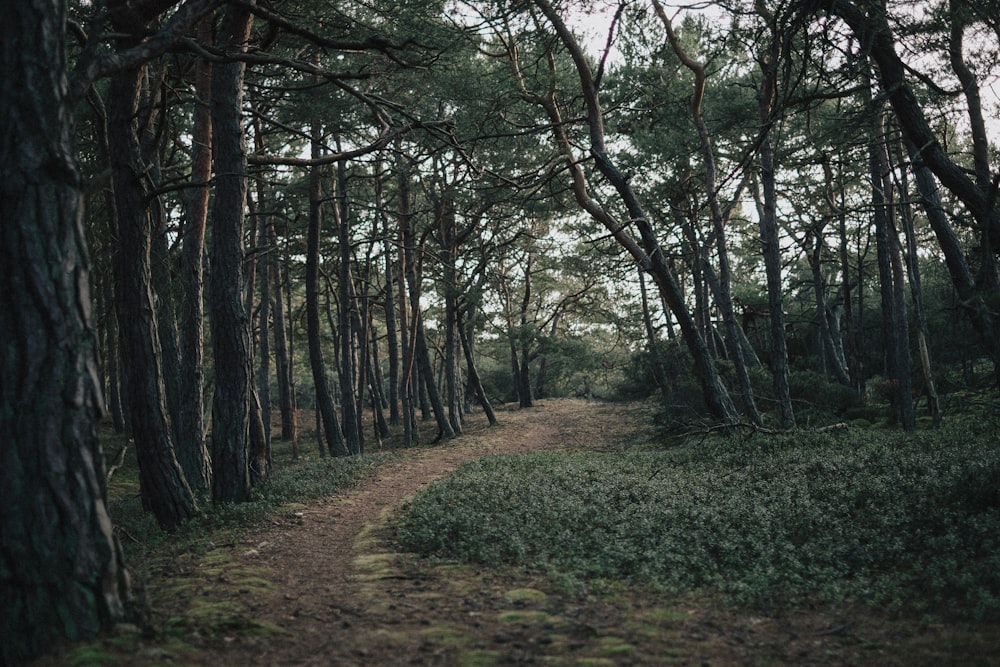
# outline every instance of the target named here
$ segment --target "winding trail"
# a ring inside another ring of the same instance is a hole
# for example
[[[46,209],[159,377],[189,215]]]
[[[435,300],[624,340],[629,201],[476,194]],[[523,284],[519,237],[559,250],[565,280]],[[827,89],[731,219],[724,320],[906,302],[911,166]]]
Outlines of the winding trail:
[[[137,628],[101,642],[100,659],[70,661],[64,650],[38,662],[35,667],[89,665],[242,667],[247,666],[391,667],[412,665],[462,667],[534,664],[593,667],[687,665],[883,665],[1000,664],[996,651],[1000,627],[964,628],[946,624],[930,625],[850,604],[756,612],[733,609],[707,593],[671,596],[614,582],[592,583],[589,590],[568,592],[537,573],[515,568],[486,568],[436,561],[397,551],[392,528],[407,499],[466,462],[480,457],[546,449],[621,451],[650,436],[649,407],[553,399],[530,409],[500,412],[500,425],[489,429],[481,414],[470,419],[462,436],[450,442],[408,450],[345,492],[321,501],[283,507],[262,526],[225,544],[209,544],[195,554],[168,549],[148,578],[158,635],[143,638]]]
[[[536,408],[499,413],[500,424],[490,429],[482,418],[471,419],[462,436],[450,442],[413,449],[343,494],[302,509],[232,549],[242,569],[250,568],[272,584],[264,594],[255,591],[249,609],[262,625],[282,630],[255,637],[236,632],[220,645],[207,647],[196,662],[208,665],[373,665],[452,664],[453,654],[437,644],[470,646],[474,638],[462,642],[455,634],[477,635],[478,608],[484,605],[430,581],[432,574],[403,572],[410,555],[393,553],[388,524],[393,511],[431,482],[480,457],[546,449],[592,449],[609,445],[603,437],[628,438],[636,424],[627,424],[619,406],[579,400],[542,401]],[[470,622],[468,627],[457,631],[455,620]]]

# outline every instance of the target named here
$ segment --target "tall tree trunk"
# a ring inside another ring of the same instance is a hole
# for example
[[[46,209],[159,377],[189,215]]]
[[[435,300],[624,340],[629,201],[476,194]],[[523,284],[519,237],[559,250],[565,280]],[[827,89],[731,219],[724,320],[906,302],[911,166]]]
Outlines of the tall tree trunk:
[[[258,317],[258,365],[256,385],[260,401],[261,415],[267,462],[271,463],[271,383],[270,379],[271,361],[270,343],[271,325],[271,282],[270,275],[271,263],[270,259],[275,249],[270,245],[270,215],[264,210],[265,202],[263,190],[258,198],[258,213],[259,217],[258,246],[263,249],[263,254],[258,253],[257,266],[260,301]]]
[[[414,251],[411,245],[409,229],[411,223],[409,177],[402,156],[397,157],[398,185],[398,210],[397,243],[399,255],[396,280],[398,291],[400,344],[402,354],[401,359],[400,392],[403,426],[403,447],[409,447],[421,442],[415,414],[415,360],[414,347],[410,341],[411,335],[409,323],[406,274]]]
[[[773,18],[764,11],[761,16],[769,22],[772,35],[767,54],[760,62],[763,76],[758,104],[758,119],[762,128],[768,128],[761,136],[758,158],[762,194],[758,218],[767,289],[770,330],[772,386],[778,411],[778,422],[781,428],[790,429],[795,427],[795,418],[790,394],[788,354],[783,302],[782,269],[777,217],[776,177],[770,128],[774,103],[777,91],[777,69],[781,42]]]
[[[143,69],[132,69],[113,74],[109,90],[109,145],[119,231],[119,253],[118,286],[119,318],[123,359],[128,359],[125,381],[132,427],[140,473],[140,489],[144,507],[153,512],[161,526],[170,529],[197,513],[196,502],[175,455],[164,389],[159,336],[153,296],[150,255],[153,233],[153,219],[148,210],[149,194],[141,164],[138,134],[139,103],[143,76]]]
[[[244,301],[244,223],[247,188],[246,156],[242,130],[242,108],[244,63],[234,62],[215,64],[212,78],[213,157],[215,176],[215,195],[212,213],[211,273],[210,288],[211,335],[215,373],[215,390],[212,412],[212,496],[215,503],[248,501],[250,489],[249,451],[250,447],[252,366],[249,320]],[[253,19],[249,9],[232,5],[227,8],[219,30],[219,46],[225,50],[244,51]]]
[[[445,311],[443,325],[445,334],[444,349],[444,376],[448,418],[453,430],[457,434],[462,433],[462,421],[463,413],[461,388],[462,384],[459,360],[461,344],[456,330],[458,325],[458,272],[456,266],[458,251],[458,238],[453,196],[452,192],[446,191],[435,205],[435,215],[438,221],[438,236],[440,260],[442,268]]]
[[[379,165],[379,177],[376,181],[376,207],[382,217],[382,233],[384,249],[384,279],[385,283],[384,306],[384,313],[386,328],[386,341],[388,361],[388,386],[389,424],[396,425],[401,423],[400,406],[400,349],[395,300],[396,274],[393,249],[395,245],[392,241],[394,235],[390,229],[389,217],[383,213],[383,193],[382,164],[380,160]],[[405,174],[399,177],[405,178]],[[402,191],[399,196],[403,196]]]
[[[310,189],[309,194],[310,206],[307,236],[305,285],[307,334],[310,363],[315,388],[317,419],[322,420],[322,430],[325,435],[327,449],[333,457],[347,454],[332,398],[330,394],[322,348],[319,305],[319,256],[322,215],[322,175],[320,166],[312,166],[310,173]],[[320,156],[321,132],[318,123],[314,123],[312,130],[311,156],[314,160]]]
[[[905,155],[901,141],[897,135],[895,143],[895,153],[899,166],[897,185],[901,204],[900,212],[904,230],[906,271],[908,277],[915,319],[917,327],[918,347],[925,394],[928,399],[928,409],[935,427],[940,426],[941,420],[940,402],[936,387],[930,355],[929,328],[925,309],[919,264],[918,245],[914,229],[913,212],[910,197],[910,189],[905,162]]]
[[[336,202],[333,209],[339,248],[338,312],[340,343],[340,368],[339,372],[341,396],[342,426],[347,449],[350,454],[362,454],[362,441],[358,393],[359,377],[355,343],[355,310],[357,306],[353,293],[352,256],[349,209],[347,195],[346,162],[340,160],[337,164],[337,183]]]
[[[490,425],[494,427],[498,423],[493,409],[481,381],[475,361],[475,357],[471,334],[466,329],[462,315],[463,310],[460,309],[457,315],[458,319],[457,325],[458,333],[466,361],[469,382],[486,415]],[[469,316],[470,322],[473,317]],[[471,312],[472,308],[467,308]]]
[[[70,142],[72,110],[64,96],[66,80],[65,3],[52,0],[29,0],[7,4],[0,30],[0,168],[0,294],[0,336],[5,343],[0,358],[0,443],[0,535],[0,638],[0,664],[21,664],[49,649],[58,639],[81,640],[126,620],[134,612],[131,589],[108,513],[105,469],[97,430],[103,409],[89,290],[89,259],[82,222],[79,178]]]
[[[195,88],[196,100],[193,114],[192,145],[192,182],[197,185],[188,191],[182,237],[181,280],[183,293],[180,334],[181,399],[175,431],[178,435],[177,455],[190,485],[198,495],[208,495],[211,488],[211,462],[205,439],[204,390],[204,273],[205,237],[209,207],[209,183],[211,176],[211,63],[199,59],[195,66]],[[198,25],[198,37],[206,43],[211,40],[212,23],[205,19]]]
[[[532,407],[533,403],[532,389],[530,379],[530,334],[528,328],[528,311],[532,296],[532,275],[534,263],[534,254],[529,250],[524,271],[524,286],[518,314],[519,318],[518,335],[516,339],[518,343],[517,355],[514,359],[514,366],[516,373],[514,379],[517,385],[519,404],[520,408]]]
[[[891,186],[882,112],[880,104],[873,104],[872,134],[869,143],[869,152],[872,192],[873,217],[878,261],[884,341],[893,410],[901,426],[906,430],[914,430],[915,420],[911,391],[910,360],[905,300],[901,298],[903,277],[899,265],[898,238],[891,220],[891,201],[889,197]]]
[[[270,255],[271,267],[269,273],[273,282],[274,323],[275,361],[279,406],[281,417],[281,440],[292,442],[294,451],[297,438],[297,421],[292,380],[291,351],[287,334],[284,302],[285,294],[281,273],[281,260],[277,248],[277,239],[273,221],[269,228],[269,244],[275,249]]]
[[[410,333],[413,338],[415,362],[419,371],[419,379],[424,389],[439,431],[439,438],[448,439],[454,438],[456,434],[448,418],[435,381],[435,375],[431,361],[429,348],[427,344],[421,308],[419,307],[420,299],[419,277],[412,262],[408,260],[407,265],[407,281],[410,287],[409,299],[413,313],[410,329]]]

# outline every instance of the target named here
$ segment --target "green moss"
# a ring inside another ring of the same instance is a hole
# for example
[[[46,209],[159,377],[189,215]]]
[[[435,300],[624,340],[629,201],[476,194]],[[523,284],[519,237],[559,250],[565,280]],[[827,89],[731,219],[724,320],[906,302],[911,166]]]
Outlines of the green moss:
[[[539,590],[531,588],[518,588],[507,591],[503,594],[506,601],[511,603],[524,602],[540,602],[544,601],[548,598],[547,594]]]

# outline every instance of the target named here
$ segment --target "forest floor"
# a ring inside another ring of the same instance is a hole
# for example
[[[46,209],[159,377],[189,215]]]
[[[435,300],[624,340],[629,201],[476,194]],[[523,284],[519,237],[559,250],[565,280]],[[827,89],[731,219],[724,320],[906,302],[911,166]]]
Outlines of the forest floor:
[[[652,591],[615,584],[569,593],[539,574],[515,568],[497,569],[437,561],[398,551],[392,525],[409,498],[433,481],[478,457],[544,449],[617,450],[649,439],[650,420],[635,407],[573,400],[551,400],[530,409],[500,412],[500,425],[489,429],[483,417],[470,418],[464,435],[450,442],[410,449],[340,495],[309,504],[284,506],[265,526],[242,532],[233,541],[188,554],[173,554],[153,569],[147,584],[158,632],[150,638],[134,633],[107,639],[91,652],[61,653],[38,664],[205,665],[304,665],[343,666],[446,665],[465,666],[519,664],[570,665],[888,665],[999,664],[1000,641],[979,629],[891,617],[871,609],[845,605],[834,608],[793,608],[772,615],[735,609],[709,595],[668,598]]]

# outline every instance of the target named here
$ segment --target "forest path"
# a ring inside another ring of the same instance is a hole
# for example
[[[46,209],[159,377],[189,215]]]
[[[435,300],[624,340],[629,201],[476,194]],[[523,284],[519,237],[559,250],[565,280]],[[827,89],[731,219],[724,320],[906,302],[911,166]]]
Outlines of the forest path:
[[[334,665],[485,664],[530,660],[532,641],[518,642],[514,636],[530,631],[543,616],[527,614],[528,624],[501,612],[527,610],[522,596],[539,602],[548,597],[523,582],[500,581],[504,576],[462,567],[431,567],[408,554],[394,553],[389,520],[402,503],[433,481],[448,475],[462,464],[481,457],[546,449],[608,449],[628,441],[649,424],[621,405],[564,399],[539,402],[535,408],[499,413],[500,425],[489,428],[481,415],[469,420],[462,436],[450,442],[410,450],[343,494],[280,515],[268,529],[253,534],[231,549],[233,583],[238,584],[241,573],[249,582],[241,597],[263,634],[237,632],[204,646],[195,658],[200,665]]]

